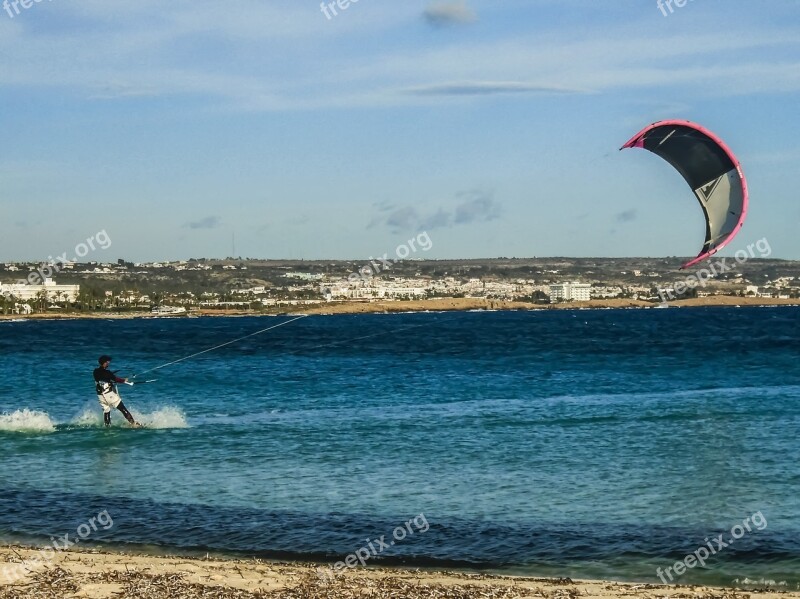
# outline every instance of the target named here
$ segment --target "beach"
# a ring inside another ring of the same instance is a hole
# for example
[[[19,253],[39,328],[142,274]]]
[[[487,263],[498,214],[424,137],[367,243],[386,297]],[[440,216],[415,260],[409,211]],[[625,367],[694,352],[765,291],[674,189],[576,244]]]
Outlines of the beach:
[[[0,407],[0,542],[38,548],[67,536],[80,548],[141,553],[141,558],[110,555],[107,567],[146,575],[169,563],[153,555],[184,555],[166,575],[183,577],[135,582],[140,585],[191,584],[203,557],[239,559],[212,571],[204,582],[239,584],[251,577],[250,593],[270,582],[275,563],[329,563],[372,552],[364,567],[348,570],[343,580],[364,589],[376,575],[390,587],[418,575],[370,568],[421,568],[427,582],[443,570],[629,583],[619,593],[665,593],[642,585],[661,583],[660,573],[692,554],[715,551],[703,566],[686,569],[674,582],[711,588],[800,590],[800,511],[794,478],[800,445],[791,431],[800,415],[800,378],[796,366],[798,308],[699,307],[690,309],[499,310],[388,314],[343,314],[295,319],[285,317],[94,319],[3,323]],[[117,412],[106,430],[90,375],[101,352],[114,356],[113,369],[154,382],[120,389],[125,403],[145,429],[131,429]],[[58,376],[48,382],[46,403],[19,382],[35,379],[42,364]],[[68,582],[69,569],[96,557],[58,552],[55,562],[67,571],[45,574]],[[547,594],[601,596],[602,585],[586,590],[534,582]],[[288,585],[312,584],[302,566],[286,566]],[[79,585],[135,583],[89,577],[70,584],[73,596]],[[26,561],[24,552],[4,550],[2,560]],[[449,585],[475,584],[476,578],[448,577]],[[349,596],[311,589],[305,596]],[[454,589],[449,596],[475,596]]]
[[[647,309],[667,307],[680,308],[722,306],[735,307],[779,306],[800,306],[800,299],[723,296],[719,295],[670,301],[663,303],[632,299],[601,299],[548,304],[478,298],[447,298],[401,301],[338,301],[298,306],[287,306],[267,312],[258,312],[250,310],[218,310],[202,309],[189,311],[188,316],[270,316],[294,314],[322,315],[341,314],[360,314],[453,311],[495,310],[500,311],[617,309]],[[50,312],[27,315],[0,315],[0,320],[110,319],[161,318],[166,316],[156,316],[147,311],[133,312],[70,312],[60,313]],[[181,318],[186,316],[180,315],[167,318]]]
[[[647,584],[519,577],[504,577],[475,573],[376,568],[349,569],[335,578],[328,576],[330,565],[277,563],[255,560],[192,559],[184,557],[160,557],[133,554],[70,550],[56,553],[51,562],[23,569],[24,576],[11,582],[0,577],[0,599],[59,599],[70,597],[90,599],[188,598],[243,599],[351,599],[360,597],[410,599],[448,598],[457,599],[600,598],[604,599],[625,598],[725,599],[730,598],[791,599],[800,598],[800,592],[779,592],[772,590],[749,590],[745,592],[699,586],[671,586]],[[21,562],[34,560],[39,553],[29,549],[5,546],[0,548],[0,572]]]

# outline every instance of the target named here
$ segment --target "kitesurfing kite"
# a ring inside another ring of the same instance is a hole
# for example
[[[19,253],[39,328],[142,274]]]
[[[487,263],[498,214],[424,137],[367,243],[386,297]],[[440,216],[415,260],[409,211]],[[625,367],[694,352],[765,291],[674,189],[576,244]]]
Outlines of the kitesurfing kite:
[[[621,148],[641,148],[651,151],[667,161],[684,177],[699,201],[706,219],[706,233],[704,245],[697,257],[682,265],[683,270],[710,257],[728,244],[740,230],[746,217],[748,204],[748,192],[746,180],[739,162],[733,153],[721,139],[703,127],[689,121],[669,120],[655,123],[643,129]]]

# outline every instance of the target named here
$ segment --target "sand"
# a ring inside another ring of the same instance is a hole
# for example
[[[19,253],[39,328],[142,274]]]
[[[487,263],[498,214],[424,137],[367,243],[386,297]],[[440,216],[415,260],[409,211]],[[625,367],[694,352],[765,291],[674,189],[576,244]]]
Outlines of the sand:
[[[44,598],[125,599],[129,598],[312,599],[395,598],[399,599],[436,598],[450,599],[599,598],[637,598],[714,599],[719,598],[800,599],[800,592],[742,591],[694,586],[685,587],[611,582],[491,576],[480,574],[375,568],[351,569],[333,579],[329,566],[308,564],[288,564],[249,560],[193,559],[91,551],[57,551],[48,562],[21,568],[19,578],[9,580],[5,574],[7,566],[33,561],[39,552],[17,547],[0,547],[0,599]]]
[[[318,315],[345,314],[489,310],[610,309],[631,308],[653,308],[662,307],[662,303],[628,299],[612,299],[552,304],[537,304],[515,301],[491,300],[479,298],[444,298],[437,299],[402,301],[355,301],[322,303],[314,305],[283,307],[280,311],[264,312],[229,310],[203,310],[191,311],[189,316],[270,316],[296,314]],[[669,307],[691,307],[730,306],[750,307],[755,306],[800,306],[800,299],[791,299],[721,296],[710,296],[667,302]],[[131,312],[57,313],[49,312],[24,316],[0,314],[0,320],[25,319],[37,320],[48,319],[112,319],[159,318],[147,312]],[[171,316],[168,318],[181,318],[186,316]]]

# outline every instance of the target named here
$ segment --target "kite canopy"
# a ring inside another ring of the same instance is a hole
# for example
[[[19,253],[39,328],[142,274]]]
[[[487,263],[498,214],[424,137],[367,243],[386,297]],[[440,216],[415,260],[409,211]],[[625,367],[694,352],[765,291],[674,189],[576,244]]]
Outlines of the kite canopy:
[[[729,243],[741,228],[747,214],[748,200],[747,184],[739,161],[723,141],[705,128],[688,121],[669,120],[655,123],[647,127],[637,134],[621,148],[641,148],[651,151],[667,161],[682,175],[694,192],[704,212],[706,220],[706,233],[704,245],[699,255],[681,267],[685,269],[713,255]]]

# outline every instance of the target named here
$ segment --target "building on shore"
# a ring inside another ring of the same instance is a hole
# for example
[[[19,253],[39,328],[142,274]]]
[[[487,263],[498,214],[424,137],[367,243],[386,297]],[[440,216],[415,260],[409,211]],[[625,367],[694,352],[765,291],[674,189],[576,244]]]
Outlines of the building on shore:
[[[550,285],[550,298],[551,302],[564,301],[589,301],[591,298],[591,285],[582,283],[566,282],[567,283]]]
[[[56,284],[53,280],[48,278],[40,285],[32,285],[20,283],[8,284],[0,284],[0,295],[7,297],[12,296],[20,301],[26,301],[38,299],[43,296],[46,300],[53,302],[65,302],[72,303],[76,302],[80,293],[80,285],[62,285]]]

